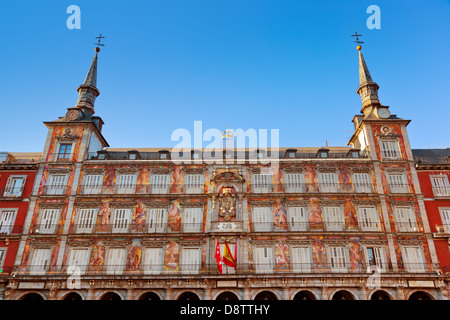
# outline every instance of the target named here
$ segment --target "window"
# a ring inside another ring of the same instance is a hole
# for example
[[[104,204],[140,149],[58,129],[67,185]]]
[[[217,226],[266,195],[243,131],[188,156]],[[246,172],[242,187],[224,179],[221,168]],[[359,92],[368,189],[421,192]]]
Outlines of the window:
[[[21,196],[24,187],[25,177],[21,176],[10,176],[7,182],[5,189],[4,196]]]
[[[253,174],[251,177],[252,187],[252,191],[255,193],[266,193],[271,192],[272,188],[271,187],[271,175],[267,174]]]
[[[254,257],[255,269],[256,273],[272,273],[274,269],[274,258],[273,251],[272,247],[256,247],[254,251]]]
[[[291,193],[302,193],[304,189],[303,186],[304,185],[303,174],[299,173],[288,173],[284,176],[285,180],[285,184],[286,192]]]
[[[51,253],[51,249],[34,249],[32,258],[31,263],[29,269],[30,274],[44,274],[48,269],[50,263]]]
[[[144,251],[144,257],[143,270],[145,274],[160,274],[163,268],[163,249],[161,248],[146,248]]]
[[[114,211],[114,215],[112,227],[112,233],[124,233],[128,232],[128,228],[130,224],[131,216],[131,209],[127,209],[117,208]]]
[[[337,173],[333,172],[323,172],[319,174],[319,176],[320,188],[321,192],[337,192],[338,190],[338,178]]]
[[[3,234],[10,234],[13,229],[17,209],[1,209],[0,212],[0,235]]]
[[[295,272],[311,272],[311,251],[309,247],[293,247],[291,251],[292,253],[292,270]]]
[[[440,175],[438,176],[430,176],[433,192],[435,196],[450,196],[450,187],[448,179],[449,178],[445,175]]]
[[[202,193],[203,181],[204,178],[202,174],[187,174],[186,177],[186,193]]]
[[[346,272],[347,270],[347,259],[345,247],[341,246],[338,246],[334,247],[329,247],[329,255],[331,271],[336,272]]]
[[[105,153],[98,153],[98,159],[100,160],[104,160],[106,156]]]
[[[409,272],[414,272],[412,273],[421,272],[425,272],[425,265],[423,253],[421,248],[416,246],[405,246],[403,249],[403,253],[405,260],[405,269]]]
[[[7,249],[8,248],[0,248],[0,270],[4,269],[3,268],[4,263],[6,255]],[[0,273],[2,273],[1,270]]]
[[[130,153],[129,156],[130,161],[131,160],[135,160],[136,158],[136,154],[134,153]]]
[[[201,232],[202,230],[203,214],[203,208],[198,207],[200,208],[184,208],[182,214],[182,219],[183,231],[186,232]]]
[[[61,195],[65,193],[67,176],[66,174],[51,174],[49,181],[49,183],[46,187],[47,192],[45,193],[48,195]]]
[[[394,211],[395,211],[396,224],[400,232],[418,232],[416,218],[414,213],[410,207],[395,207]]]
[[[41,217],[39,229],[38,233],[49,234],[54,233],[56,229],[56,227],[58,223],[59,213],[60,209],[53,209],[47,208],[49,209],[43,209],[42,214],[41,212]]]
[[[95,223],[96,213],[97,209],[90,209],[84,208],[79,210],[76,231],[78,233],[92,233]]]
[[[362,193],[368,193],[372,192],[372,188],[370,182],[370,175],[367,173],[355,173],[353,176],[353,183],[355,190],[355,192]]]
[[[85,176],[85,179],[83,189],[83,194],[98,194],[103,183],[103,175],[99,174],[89,174]]]
[[[256,232],[263,232],[272,231],[273,219],[272,211],[270,207],[255,207],[253,208],[252,217],[252,221],[255,233]]]
[[[384,250],[379,246],[369,246],[371,247],[366,247],[366,260],[367,264],[370,268],[372,266],[376,266],[379,268],[378,271],[382,271],[386,269],[386,264]]]
[[[450,208],[440,208],[440,211],[442,224],[446,233],[450,233]]]
[[[380,226],[379,217],[375,207],[371,206],[369,207],[359,207],[358,214],[359,225],[360,225],[362,231],[379,231],[381,230]]]
[[[72,248],[70,252],[70,254],[67,267],[72,269],[72,272],[77,271],[83,273],[86,269],[89,263],[89,256],[90,252],[89,249],[85,248],[81,249],[82,248]],[[67,270],[70,272],[70,269]]]
[[[409,191],[408,185],[406,182],[406,178],[404,174],[402,173],[392,173],[388,174],[388,182],[391,194],[392,193],[408,193]]]
[[[289,228],[290,231],[307,231],[308,221],[308,220],[305,207],[287,207],[287,216]]]
[[[324,218],[325,226],[327,231],[343,231],[344,227],[344,221],[341,209],[339,206],[325,206],[324,209]]]
[[[61,160],[69,160],[70,158],[72,148],[72,144],[64,143],[59,145],[59,151],[57,157],[58,161]]]
[[[151,193],[156,194],[167,194],[169,189],[169,184],[170,178],[169,174],[155,174],[151,176],[151,180],[150,185],[151,185],[150,189]]]
[[[121,248],[111,248],[108,250],[107,263],[107,274],[122,274],[125,266],[126,250],[127,249]]]
[[[163,208],[149,208],[147,209],[148,221],[148,232],[156,232],[158,233],[165,232],[166,223],[167,217],[167,209]]]
[[[393,140],[382,140],[380,144],[381,149],[382,157],[385,158],[395,159],[400,157],[399,149],[398,146],[398,142]]]
[[[117,182],[117,193],[122,194],[130,194],[134,193],[136,185],[136,175],[134,174],[119,174]]]
[[[181,269],[183,273],[194,274],[198,274],[198,273],[200,269],[200,249],[198,248],[183,248],[181,251]]]

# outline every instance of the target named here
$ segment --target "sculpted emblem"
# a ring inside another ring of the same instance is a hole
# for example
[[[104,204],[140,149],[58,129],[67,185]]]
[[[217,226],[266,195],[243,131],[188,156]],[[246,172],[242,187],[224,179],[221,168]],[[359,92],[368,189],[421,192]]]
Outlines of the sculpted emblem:
[[[236,198],[235,191],[233,187],[224,187],[220,190],[219,195],[219,216],[223,218],[225,221],[229,221],[232,217],[236,215]]]

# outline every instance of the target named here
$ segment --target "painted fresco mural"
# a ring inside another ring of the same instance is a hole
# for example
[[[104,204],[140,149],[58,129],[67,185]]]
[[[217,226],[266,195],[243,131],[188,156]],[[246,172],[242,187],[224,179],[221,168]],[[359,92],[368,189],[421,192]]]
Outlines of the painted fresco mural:
[[[181,206],[179,200],[175,200],[171,202],[170,208],[168,212],[168,218],[167,225],[168,231],[175,232],[180,232],[181,230],[181,219],[182,215]]]
[[[309,219],[308,217],[309,222],[310,230],[323,230],[323,220],[321,208],[320,203],[318,198],[311,198],[309,201],[309,209],[308,213]]]
[[[149,167],[147,166],[144,166],[140,167],[136,182],[136,194],[147,194],[149,193],[150,179],[150,174]]]
[[[76,162],[79,156],[81,143],[84,131],[83,127],[72,126],[74,127],[54,127],[53,133],[52,135],[50,144],[46,160],[46,162],[50,162],[55,152],[58,152],[58,150],[55,150],[56,144],[56,137],[59,136],[64,137],[64,135],[74,136],[78,136],[73,152],[73,161]],[[73,132],[68,133],[67,129],[69,129]]]
[[[166,245],[164,255],[164,263],[163,270],[166,271],[178,271],[179,269],[179,265],[180,251],[179,244],[175,241],[171,241]]]
[[[389,132],[383,132],[383,127],[387,127],[391,130],[390,134],[398,137],[399,149],[401,153],[403,159],[407,159],[406,149],[404,139],[401,130],[401,125],[391,124],[389,126],[383,125],[371,125],[374,144],[375,146],[375,150],[378,158],[381,159],[383,158],[381,154],[381,149],[379,143],[378,136],[382,136],[386,134],[389,134]]]
[[[126,265],[126,271],[140,271],[142,254],[142,249],[140,241],[140,239],[135,239],[132,241],[132,245],[128,248],[127,252]]]
[[[146,216],[146,208],[144,204],[141,200],[138,200],[136,205],[133,207],[132,212],[131,228],[131,232],[144,232],[145,230]]]
[[[181,164],[173,167],[173,172],[170,179],[170,183],[169,192],[170,194],[177,193],[183,193],[183,189],[184,177],[182,168]]]
[[[102,199],[101,204],[98,211],[97,216],[95,228],[95,232],[107,232],[109,228],[111,216],[111,207],[110,202],[114,200],[112,199]]]
[[[272,191],[275,192],[284,192],[284,176],[279,165],[276,165],[271,167],[275,169],[271,176]]]
[[[312,256],[313,268],[318,271],[323,270],[321,271],[326,271],[327,269],[327,257],[325,245],[323,241],[324,237],[322,236],[312,236],[311,239],[313,240],[312,247]]]
[[[344,219],[347,232],[348,231],[354,231],[359,229],[358,227],[357,212],[353,202],[352,199],[346,199],[344,205]]]
[[[290,260],[290,253],[289,248],[286,242],[287,238],[278,238],[276,243],[275,246],[275,267],[276,271],[287,271],[289,270]]]
[[[305,187],[305,191],[308,192],[318,192],[319,190],[319,184],[318,177],[315,171],[314,166],[310,165],[305,165],[304,179]]]
[[[102,271],[105,259],[105,254],[106,250],[104,242],[101,240],[97,240],[93,246],[92,248],[91,257],[89,263],[89,271]]]
[[[342,192],[352,192],[353,188],[352,181],[350,173],[348,169],[348,166],[340,165],[339,169],[337,170],[339,171],[338,176],[340,188]]]
[[[284,204],[281,199],[277,199],[276,203],[274,204],[272,209],[273,215],[273,230],[276,231],[287,231],[288,226],[287,221],[287,210]]]
[[[350,265],[352,271],[356,271],[360,270],[364,268],[364,261],[361,247],[359,242],[360,238],[358,237],[351,237],[348,242],[349,248]]]

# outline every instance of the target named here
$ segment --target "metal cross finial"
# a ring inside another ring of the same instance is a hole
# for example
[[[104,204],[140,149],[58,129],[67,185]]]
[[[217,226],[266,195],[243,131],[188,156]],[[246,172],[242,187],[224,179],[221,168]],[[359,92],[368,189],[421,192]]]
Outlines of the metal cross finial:
[[[104,44],[99,43],[102,41],[100,40],[106,37],[102,36],[101,32],[100,35],[97,37],[94,38],[98,39],[98,42],[93,44],[96,44],[98,46],[104,46]]]
[[[361,44],[365,42],[359,41],[359,37],[363,36],[362,35],[357,33],[356,31],[355,34],[351,35],[352,37],[356,37],[356,41],[352,41],[358,44]]]

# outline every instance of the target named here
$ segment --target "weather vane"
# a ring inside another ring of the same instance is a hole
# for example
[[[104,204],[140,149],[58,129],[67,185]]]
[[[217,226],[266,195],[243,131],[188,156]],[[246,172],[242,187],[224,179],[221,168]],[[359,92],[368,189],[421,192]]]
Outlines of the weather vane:
[[[101,32],[100,35],[97,37],[94,38],[98,39],[97,43],[93,43],[96,44],[98,46],[103,46],[105,45],[101,43],[101,39],[105,38],[106,37],[102,36]]]
[[[356,40],[352,42],[354,42],[358,44],[357,46],[357,50],[361,50],[361,45],[359,45],[365,43],[361,41],[360,42],[359,37],[363,36],[362,35],[357,33],[356,31],[355,34],[351,35],[352,37],[356,37]]]

